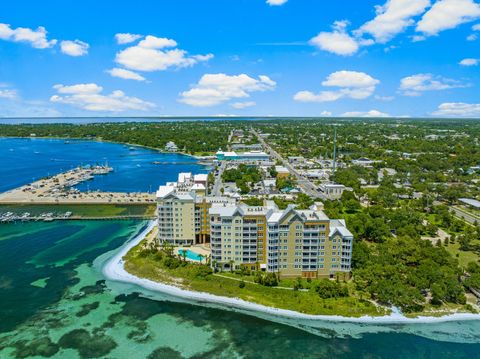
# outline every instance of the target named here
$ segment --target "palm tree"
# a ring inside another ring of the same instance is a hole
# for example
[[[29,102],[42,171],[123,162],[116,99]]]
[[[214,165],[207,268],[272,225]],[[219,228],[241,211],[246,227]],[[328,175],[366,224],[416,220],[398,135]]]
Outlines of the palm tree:
[[[205,257],[204,255],[200,254],[198,254],[198,258],[200,259],[200,264],[202,264],[202,262]]]
[[[233,268],[234,262],[235,261],[231,260],[229,261],[230,271],[231,272],[233,272]]]
[[[183,260],[186,262],[187,255],[187,251],[186,250],[182,250],[180,251],[182,258],[183,256]]]

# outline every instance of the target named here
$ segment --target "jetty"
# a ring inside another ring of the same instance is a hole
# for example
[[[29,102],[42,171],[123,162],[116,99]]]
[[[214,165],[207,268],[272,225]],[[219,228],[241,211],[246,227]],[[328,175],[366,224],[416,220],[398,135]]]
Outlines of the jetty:
[[[9,204],[13,205],[18,204],[152,204],[156,201],[154,193],[140,192],[110,192],[92,191],[82,192],[74,187],[83,182],[91,180],[97,175],[105,175],[113,171],[113,168],[106,166],[88,166],[86,167],[78,167],[68,171],[52,176],[43,178],[39,180],[11,190],[0,194],[0,204]]]

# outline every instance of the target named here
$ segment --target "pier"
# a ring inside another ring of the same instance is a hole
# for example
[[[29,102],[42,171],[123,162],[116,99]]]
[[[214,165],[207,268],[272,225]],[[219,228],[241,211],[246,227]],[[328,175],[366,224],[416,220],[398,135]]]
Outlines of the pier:
[[[92,166],[88,167],[80,167],[49,177],[43,178],[34,182],[0,194],[0,204],[103,204],[153,204],[155,201],[155,195],[147,192],[133,192],[129,193],[119,192],[108,192],[94,191],[82,192],[73,187],[81,183],[93,179],[95,175],[105,175],[114,170],[110,167],[106,166]]]
[[[38,221],[49,222],[61,220],[130,220],[134,219],[141,220],[151,220],[156,218],[155,216],[143,215],[123,215],[101,216],[83,216],[68,214],[61,215],[49,213],[45,213],[40,215],[14,215],[11,211],[6,213],[0,213],[0,223],[25,222],[33,221],[38,222]]]

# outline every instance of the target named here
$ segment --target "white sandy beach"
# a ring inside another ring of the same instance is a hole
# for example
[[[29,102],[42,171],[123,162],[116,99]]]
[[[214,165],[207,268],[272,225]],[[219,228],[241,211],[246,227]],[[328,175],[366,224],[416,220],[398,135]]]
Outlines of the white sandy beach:
[[[226,308],[234,308],[263,313],[279,317],[297,319],[340,322],[361,323],[384,324],[415,323],[436,323],[456,321],[475,320],[480,320],[480,314],[464,313],[459,313],[437,317],[431,317],[423,316],[415,318],[408,318],[396,311],[387,316],[377,317],[366,316],[360,317],[326,316],[328,315],[310,315],[288,310],[264,306],[236,298],[223,297],[207,293],[186,290],[175,286],[164,284],[146,279],[139,278],[127,272],[124,268],[123,256],[133,247],[139,243],[155,226],[155,222],[150,222],[147,228],[121,248],[104,266],[102,270],[105,277],[110,280],[134,284],[149,290],[158,292],[198,302],[204,302],[216,304]]]

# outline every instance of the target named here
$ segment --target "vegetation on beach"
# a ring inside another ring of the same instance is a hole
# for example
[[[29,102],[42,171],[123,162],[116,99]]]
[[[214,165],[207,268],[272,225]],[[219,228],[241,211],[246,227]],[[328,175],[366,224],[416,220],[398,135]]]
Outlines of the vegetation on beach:
[[[309,284],[309,289],[304,290],[297,287],[281,288],[283,281],[278,281],[278,287],[266,285],[265,278],[262,283],[255,283],[255,278],[248,274],[234,273],[214,273],[208,265],[192,263],[176,256],[170,251],[149,246],[143,241],[130,250],[124,258],[125,262],[125,269],[136,276],[200,292],[204,292],[225,297],[238,298],[255,303],[271,307],[292,310],[305,314],[340,315],[354,317],[366,315],[378,316],[387,314],[387,310],[377,306],[370,301],[354,295],[347,296],[341,295],[350,290],[351,285],[343,283],[334,284],[335,288],[330,288],[329,280],[312,280]],[[342,288],[337,294],[337,286]],[[303,281],[306,287],[307,281]]]

